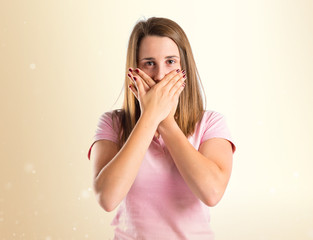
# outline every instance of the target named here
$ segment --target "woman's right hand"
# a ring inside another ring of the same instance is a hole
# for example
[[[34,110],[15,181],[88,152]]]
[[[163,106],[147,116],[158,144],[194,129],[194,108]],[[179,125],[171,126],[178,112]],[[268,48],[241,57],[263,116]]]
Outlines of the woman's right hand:
[[[106,140],[95,141],[91,158],[95,165],[94,189],[97,198],[101,206],[107,211],[112,211],[117,207],[126,196],[135,180],[147,150],[158,126],[161,121],[168,116],[183,89],[183,85],[184,81],[181,74],[173,71],[168,74],[157,84],[152,79],[148,79],[142,72],[138,74],[130,75],[132,78],[136,77],[135,85],[131,89],[139,101],[142,115],[138,121],[124,145],[121,149],[113,142]],[[150,80],[154,82],[149,83],[151,87],[146,83]]]
[[[129,86],[135,96],[138,100],[140,104],[141,111],[141,115],[146,114],[151,117],[152,117],[159,123],[163,120],[169,115],[173,108],[177,109],[176,108],[180,94],[183,90],[185,85],[184,79],[185,81],[184,74],[179,70],[173,70],[164,76],[164,77],[159,83],[155,83],[149,76],[140,71],[135,76],[132,74],[127,75],[134,81],[135,86]]]

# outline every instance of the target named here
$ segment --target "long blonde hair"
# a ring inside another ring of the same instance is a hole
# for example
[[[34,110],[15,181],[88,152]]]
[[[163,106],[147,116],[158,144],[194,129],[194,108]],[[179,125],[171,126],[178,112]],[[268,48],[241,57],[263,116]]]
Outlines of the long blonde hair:
[[[201,119],[204,111],[203,100],[201,90],[202,85],[196,66],[189,41],[183,29],[175,22],[166,18],[161,18],[153,17],[146,20],[139,21],[134,27],[129,39],[127,54],[124,94],[124,101],[122,109],[115,111],[114,117],[118,117],[119,126],[117,127],[120,138],[120,147],[125,143],[140,116],[140,107],[138,101],[128,87],[131,83],[127,75],[129,67],[137,68],[138,52],[141,40],[146,36],[156,36],[167,37],[173,40],[179,48],[181,68],[186,70],[187,76],[186,86],[180,96],[179,101],[175,115],[176,122],[182,131],[186,136],[193,134],[196,125]]]

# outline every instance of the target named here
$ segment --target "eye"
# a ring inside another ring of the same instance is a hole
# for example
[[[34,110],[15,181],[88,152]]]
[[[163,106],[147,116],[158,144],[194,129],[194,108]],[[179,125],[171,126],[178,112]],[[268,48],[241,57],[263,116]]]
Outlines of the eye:
[[[148,66],[153,66],[154,64],[154,62],[153,61],[152,61],[145,62],[145,65]]]
[[[171,59],[169,60],[168,61],[169,64],[174,64],[175,62],[175,60]]]

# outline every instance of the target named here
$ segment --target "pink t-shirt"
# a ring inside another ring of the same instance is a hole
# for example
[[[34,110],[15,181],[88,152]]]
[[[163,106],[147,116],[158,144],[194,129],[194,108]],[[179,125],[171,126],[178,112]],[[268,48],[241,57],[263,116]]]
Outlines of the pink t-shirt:
[[[214,239],[214,235],[210,227],[210,220],[209,207],[207,206],[193,194],[181,176],[164,143],[161,136],[159,139],[154,137],[145,155],[137,176],[131,188],[126,196],[120,204],[112,224],[115,228],[115,240],[128,240],[132,239],[141,240],[174,240],[178,239],[199,240],[210,240]],[[224,117],[222,114],[212,111],[206,111],[201,121],[196,125],[196,129],[193,135],[188,138],[189,142],[197,149],[199,149],[200,144],[211,138],[224,138],[231,142],[234,153],[236,148],[233,142]],[[100,118],[94,139],[87,156],[90,160],[90,151],[95,141],[102,139],[106,139],[117,143],[118,137],[112,126],[111,111],[103,114]]]

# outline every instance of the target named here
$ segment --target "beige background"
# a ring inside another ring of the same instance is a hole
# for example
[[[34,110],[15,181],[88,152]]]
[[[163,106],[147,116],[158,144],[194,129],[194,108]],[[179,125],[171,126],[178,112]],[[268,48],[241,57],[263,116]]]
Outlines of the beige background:
[[[207,108],[223,113],[226,117],[237,146],[232,177],[224,198],[212,211],[212,226],[215,231],[217,240],[276,240],[313,239],[313,150],[312,146],[313,124],[312,106],[313,100],[313,0],[221,1],[120,1],[77,1],[65,0],[49,1],[3,1],[0,8],[0,101],[1,111],[0,126],[1,130],[0,201],[0,239],[38,239],[47,240],[112,239],[110,223],[115,213],[106,213],[96,202],[92,189],[92,163],[87,160],[87,152],[100,115],[104,112],[120,106],[122,97],[116,103],[123,84],[126,47],[130,32],[137,20],[143,17],[160,16],[172,18],[181,25],[189,37],[207,95]]]

